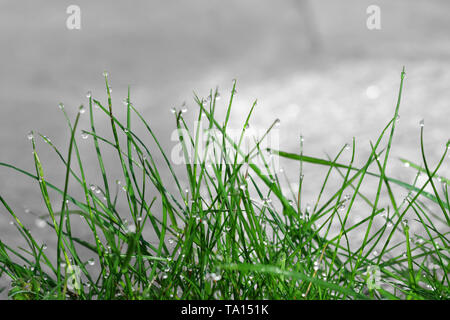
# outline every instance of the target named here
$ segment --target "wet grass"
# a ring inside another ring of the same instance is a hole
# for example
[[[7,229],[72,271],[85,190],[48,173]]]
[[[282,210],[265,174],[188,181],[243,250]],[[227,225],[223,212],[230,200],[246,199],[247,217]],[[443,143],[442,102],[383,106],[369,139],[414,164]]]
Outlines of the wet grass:
[[[449,151],[449,143],[443,147],[443,156],[433,168],[426,159],[423,142],[424,126],[420,132],[423,165],[401,160],[418,174],[413,184],[391,178],[386,173],[400,105],[405,74],[403,69],[397,103],[393,116],[375,142],[371,142],[372,151],[362,167],[354,166],[356,141],[350,146],[343,146],[334,159],[318,159],[303,154],[303,141],[300,136],[298,151],[288,152],[263,147],[263,141],[277,128],[278,120],[260,137],[254,138],[252,148],[244,148],[244,136],[256,104],[252,105],[237,140],[230,137],[228,129],[236,87],[234,81],[225,118],[219,120],[215,112],[219,93],[214,89],[206,99],[194,96],[198,108],[197,121],[204,120],[209,133],[204,145],[200,127],[191,130],[182,110],[173,109],[184,172],[173,161],[173,153],[163,148],[149,124],[131,102],[130,89],[124,103],[127,117],[123,122],[115,116],[107,74],[105,74],[107,101],[103,103],[88,95],[89,105],[81,108],[72,122],[61,104],[71,134],[67,154],[63,154],[47,137],[30,132],[36,172],[28,172],[9,164],[0,164],[27,176],[39,185],[47,213],[39,221],[54,231],[57,247],[52,249],[37,241],[28,228],[0,194],[0,200],[28,247],[18,247],[0,239],[0,273],[10,279],[9,297],[13,299],[448,299],[449,241],[449,213],[448,180],[437,173]],[[77,126],[81,117],[89,117],[91,130],[81,132],[81,139],[92,142],[102,179],[99,184],[93,184],[86,172],[79,147],[80,131]],[[61,183],[47,182],[45,163],[41,163],[36,146],[37,138],[43,139],[65,166],[65,180]],[[311,206],[303,204],[301,191],[309,187],[303,183],[304,163],[325,167],[327,171],[315,203]],[[116,167],[122,170],[122,183],[113,179],[106,169],[103,154],[106,147],[116,151]],[[284,176],[273,163],[277,156],[299,167],[296,176]],[[99,114],[110,119],[110,137],[97,133],[94,116]],[[71,223],[76,215],[92,235],[83,239],[73,235]],[[132,117],[138,117],[147,132],[139,137],[132,126]],[[325,192],[334,171],[340,179],[338,188]],[[298,184],[295,190],[282,187],[282,177]],[[351,150],[351,161],[345,164],[340,160],[344,150]],[[370,193],[361,190],[368,180],[377,182]],[[83,196],[78,198],[70,190],[74,183],[81,188]],[[360,208],[366,208],[358,221],[352,218]],[[383,197],[390,201],[387,205],[380,204]],[[396,193],[399,188],[406,193],[406,197]],[[420,176],[427,178],[423,184],[418,183]],[[417,225],[412,234],[411,223]],[[152,145],[143,141],[152,138]]]

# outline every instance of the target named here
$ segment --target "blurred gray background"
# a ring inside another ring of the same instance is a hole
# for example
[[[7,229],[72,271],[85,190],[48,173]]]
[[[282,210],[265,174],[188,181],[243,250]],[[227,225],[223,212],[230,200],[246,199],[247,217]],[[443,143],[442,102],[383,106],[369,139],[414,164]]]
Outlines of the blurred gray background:
[[[32,129],[46,135],[65,152],[69,135],[62,113],[57,108],[58,103],[63,102],[70,115],[74,115],[79,105],[87,103],[86,92],[90,90],[95,98],[105,101],[103,70],[109,71],[116,111],[121,108],[129,84],[133,103],[148,120],[167,149],[171,148],[170,136],[174,123],[170,108],[186,101],[189,107],[188,116],[194,113],[193,90],[201,96],[208,96],[210,88],[220,87],[224,109],[234,77],[238,82],[232,119],[242,119],[256,97],[259,103],[251,125],[266,128],[277,118],[281,118],[281,149],[297,153],[299,134],[304,134],[306,154],[323,157],[326,152],[332,156],[355,136],[360,154],[368,153],[370,140],[374,140],[393,115],[396,102],[401,69],[405,65],[407,74],[400,118],[392,152],[393,158],[403,156],[421,164],[419,144],[419,121],[424,118],[426,125],[426,144],[431,163],[435,163],[449,137],[450,89],[450,2],[445,0],[399,0],[395,1],[335,0],[276,0],[104,1],[28,1],[0,1],[0,160],[33,171],[32,148],[25,135]],[[27,209],[44,213],[38,186],[30,180],[5,168],[0,168],[0,193],[19,214]],[[39,149],[48,176],[61,184],[64,171],[49,148],[39,143]],[[4,208],[0,206],[0,237],[10,243],[18,241],[18,234],[9,224],[10,219]],[[67,30],[66,25],[66,9],[71,3],[81,7],[81,30]],[[370,30],[366,27],[367,7],[373,3],[381,8],[381,30]],[[391,175],[411,180],[414,174],[394,159],[389,168]],[[304,177],[314,183],[315,169],[311,168]],[[50,230],[36,230],[44,242]],[[97,117],[99,126],[107,126],[107,119]],[[88,129],[88,117],[81,121],[80,128]],[[449,161],[442,168],[448,173]],[[85,152],[93,152],[91,144]],[[37,229],[31,222],[30,229]]]

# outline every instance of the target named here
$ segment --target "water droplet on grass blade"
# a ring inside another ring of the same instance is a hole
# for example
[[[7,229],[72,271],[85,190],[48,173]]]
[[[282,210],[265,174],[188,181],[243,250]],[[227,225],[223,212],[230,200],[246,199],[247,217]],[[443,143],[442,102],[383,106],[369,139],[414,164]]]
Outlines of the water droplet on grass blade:
[[[110,74],[106,71],[104,71],[103,74],[104,77],[108,77],[109,75]]]
[[[130,233],[135,233],[136,231],[136,226],[132,224],[127,227],[127,231]]]
[[[280,126],[281,120],[277,118],[274,123],[275,128],[276,127]]]
[[[319,261],[314,261],[313,266],[314,271],[318,271],[320,267],[320,265]]]
[[[84,140],[88,139],[89,135],[88,133],[84,132],[81,133],[81,138]]]
[[[80,106],[79,111],[80,114],[84,114],[86,112],[86,108],[84,106]]]
[[[58,105],[59,109],[62,109],[60,110],[64,109],[64,104],[63,103],[59,103]]]
[[[95,260],[92,258],[88,260],[88,264],[91,266],[94,266],[95,264]]]
[[[181,111],[182,113],[186,113],[188,110],[188,109],[185,102],[183,102],[183,104],[181,106]]]
[[[408,221],[409,220],[406,219],[402,220],[402,225],[404,228],[408,228],[409,226]]]
[[[420,127],[424,127],[424,119],[422,119],[419,123]]]
[[[27,136],[28,141],[29,140],[32,140],[34,137],[34,135],[32,131],[30,131]]]
[[[92,97],[92,95],[91,91],[87,91],[86,96],[88,99]]]

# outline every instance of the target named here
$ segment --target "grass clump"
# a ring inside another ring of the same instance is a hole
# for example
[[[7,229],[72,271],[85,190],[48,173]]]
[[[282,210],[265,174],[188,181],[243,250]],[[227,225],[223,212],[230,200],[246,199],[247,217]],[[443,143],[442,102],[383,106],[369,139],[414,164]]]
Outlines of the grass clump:
[[[228,128],[236,85],[234,81],[224,121],[216,116],[217,89],[205,99],[194,96],[198,109],[198,121],[204,120],[209,133],[204,145],[200,126],[191,131],[182,110],[174,110],[178,140],[185,171],[181,173],[159,141],[148,123],[131,102],[130,89],[125,100],[126,120],[121,122],[114,114],[107,74],[105,74],[107,101],[103,103],[88,94],[89,106],[80,108],[73,123],[62,107],[70,132],[70,141],[66,157],[44,136],[30,133],[36,172],[27,172],[10,164],[0,163],[29,177],[39,184],[47,212],[39,218],[54,230],[56,245],[54,252],[38,241],[0,194],[0,200],[28,247],[14,247],[0,239],[0,272],[11,279],[10,298],[15,299],[448,299],[449,241],[448,237],[449,213],[448,180],[437,173],[450,148],[448,143],[438,164],[432,168],[426,160],[421,127],[421,146],[423,165],[400,159],[427,179],[422,186],[417,180],[412,184],[389,177],[386,172],[399,110],[405,73],[403,69],[397,104],[392,118],[371,147],[372,151],[362,167],[355,167],[355,139],[352,146],[344,146],[333,160],[304,156],[302,138],[296,154],[261,146],[279,121],[275,121],[262,137],[255,139],[251,148],[244,149],[243,138],[256,103],[252,107],[237,139],[231,138]],[[101,176],[101,185],[90,184],[78,146],[78,122],[86,112],[92,129],[82,132],[82,139],[91,137]],[[315,205],[303,206],[302,199],[304,163],[327,167],[327,172]],[[65,179],[60,187],[46,179],[45,168],[38,155],[35,140],[41,137],[54,151],[65,167]],[[298,167],[296,190],[282,188],[281,175],[273,164],[274,157],[286,158]],[[104,147],[113,150],[124,182],[119,186],[105,167]],[[98,111],[109,119],[112,136],[108,138],[97,133],[94,116]],[[138,136],[131,124],[132,115],[139,118],[152,141],[152,147]],[[85,229],[90,231],[91,237],[79,238],[72,231],[73,217],[80,217]],[[324,192],[332,172],[337,172],[342,180],[333,192]],[[361,202],[369,208],[360,220],[352,223],[352,212],[361,209]],[[349,147],[353,150],[350,162],[344,165],[339,160],[343,151]],[[367,179],[377,182],[370,195],[361,190]],[[409,193],[400,202],[393,186]],[[73,183],[80,187],[82,196],[76,197],[70,190]],[[420,226],[412,234],[411,221]],[[389,199],[388,205],[380,205],[383,198]],[[379,226],[375,223],[381,216],[384,222]],[[357,241],[351,241],[354,234],[358,234]],[[55,208],[55,200],[61,203]]]

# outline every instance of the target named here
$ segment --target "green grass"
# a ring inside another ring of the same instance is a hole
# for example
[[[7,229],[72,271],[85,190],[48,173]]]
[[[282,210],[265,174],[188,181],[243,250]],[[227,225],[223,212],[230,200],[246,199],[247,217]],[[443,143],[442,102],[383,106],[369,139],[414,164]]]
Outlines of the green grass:
[[[217,134],[202,149],[199,128],[192,130],[182,111],[174,110],[182,154],[185,158],[184,173],[172,163],[169,150],[164,150],[150,126],[131,102],[130,89],[125,100],[126,118],[123,122],[115,116],[106,73],[107,102],[103,103],[89,95],[89,108],[81,107],[73,123],[61,106],[70,131],[69,147],[66,156],[44,135],[30,134],[36,171],[28,172],[9,164],[0,164],[27,176],[40,187],[47,213],[41,217],[54,232],[56,248],[48,248],[37,240],[0,194],[0,200],[28,247],[16,247],[0,239],[0,273],[11,279],[11,287],[7,289],[11,299],[449,299],[449,214],[448,179],[439,175],[438,171],[448,153],[449,143],[443,147],[442,159],[433,167],[426,159],[423,142],[424,127],[420,132],[423,165],[400,159],[418,174],[413,184],[388,177],[386,171],[399,111],[405,74],[403,69],[395,113],[376,141],[370,143],[372,152],[361,167],[354,166],[356,141],[350,147],[345,145],[333,159],[321,159],[304,155],[302,138],[296,152],[261,150],[264,135],[246,152],[241,144],[256,103],[252,104],[238,141],[230,139],[228,128],[236,86],[234,81],[225,118],[219,120],[215,113],[218,90],[212,91],[207,99],[195,98],[198,109],[197,120],[206,119],[208,129],[215,129]],[[89,117],[91,129],[82,132],[84,143],[92,142],[101,178],[99,185],[94,185],[84,168],[79,146],[80,131],[77,126],[81,117]],[[303,183],[304,163],[321,166],[327,170],[315,204],[305,206],[301,193],[309,187]],[[65,167],[65,181],[47,182],[45,163],[41,163],[35,143],[41,137]],[[273,157],[281,157],[299,169],[289,180],[298,183],[298,189],[286,191],[281,182],[283,175],[273,165]],[[117,154],[115,172],[120,169],[123,183],[119,186],[105,166],[105,148]],[[94,115],[109,118],[112,136],[100,135],[96,130]],[[73,217],[79,217],[92,236],[83,239],[72,234]],[[138,118],[147,132],[139,137],[131,123],[133,118]],[[351,161],[345,164],[340,160],[344,150],[351,149]],[[212,164],[204,159],[210,151],[222,160]],[[76,197],[70,188],[75,184],[82,189],[82,197]],[[364,211],[363,218],[356,222],[352,219],[354,211]],[[329,190],[330,179],[339,179],[337,188]],[[425,184],[418,184],[419,175],[427,177]],[[363,191],[368,180],[372,185],[369,191]],[[266,130],[268,136],[279,121]],[[412,234],[411,223],[419,227]],[[375,222],[382,217],[384,222],[380,226]],[[194,150],[193,157],[189,157],[189,150]],[[390,203],[381,205],[383,198]],[[372,274],[379,275],[376,283]]]

